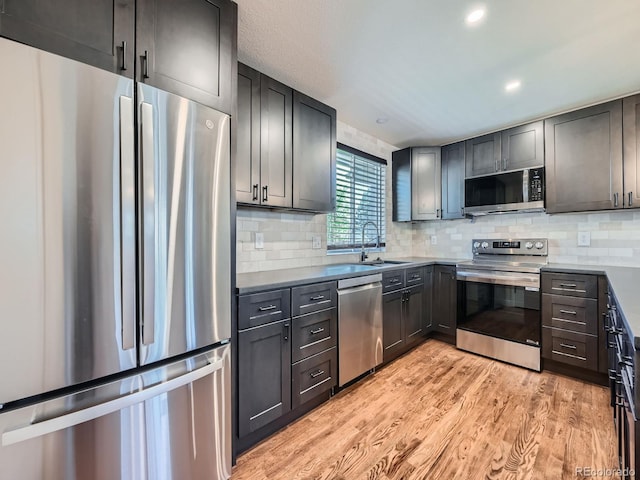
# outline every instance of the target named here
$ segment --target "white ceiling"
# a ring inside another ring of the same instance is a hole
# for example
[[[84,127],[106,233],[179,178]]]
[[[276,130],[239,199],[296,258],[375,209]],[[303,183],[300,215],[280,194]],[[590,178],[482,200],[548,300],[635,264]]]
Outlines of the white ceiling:
[[[239,60],[336,108],[340,120],[395,146],[440,145],[640,90],[640,0],[511,0],[485,1],[487,15],[480,24],[472,28],[465,25],[465,16],[478,3],[456,0],[235,0],[239,6]],[[507,95],[503,86],[512,79],[521,79],[522,85],[519,91]],[[378,117],[387,117],[389,122],[380,125],[375,122]]]

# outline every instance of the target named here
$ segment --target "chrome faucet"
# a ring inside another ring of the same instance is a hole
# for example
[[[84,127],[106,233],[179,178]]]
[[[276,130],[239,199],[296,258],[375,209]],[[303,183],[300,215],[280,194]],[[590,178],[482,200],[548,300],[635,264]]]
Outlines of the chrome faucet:
[[[360,262],[364,262],[368,257],[365,250],[365,241],[364,237],[365,231],[366,226],[370,224],[374,226],[376,230],[376,248],[379,249],[380,245],[380,239],[379,228],[376,223],[370,221],[366,221],[362,226],[362,234],[361,236],[362,244],[360,256]]]

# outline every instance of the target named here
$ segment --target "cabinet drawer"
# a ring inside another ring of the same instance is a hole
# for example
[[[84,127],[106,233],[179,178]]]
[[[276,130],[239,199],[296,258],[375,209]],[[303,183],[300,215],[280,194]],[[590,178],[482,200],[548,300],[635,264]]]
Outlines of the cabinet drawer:
[[[303,315],[331,308],[337,306],[337,286],[336,282],[329,282],[324,283],[292,288],[292,316]]]
[[[551,360],[591,370],[597,370],[598,366],[598,344],[597,337],[544,326],[542,339],[543,345],[542,349],[543,357]]]
[[[393,270],[395,271],[385,272],[382,275],[383,293],[387,293],[393,291],[404,288],[405,282],[405,270]]]
[[[417,267],[415,268],[410,268],[405,270],[406,280],[406,285],[409,286],[414,285],[418,285],[424,283],[424,267]]]
[[[542,286],[542,292],[551,294],[590,298],[597,299],[597,275],[591,275],[563,274],[559,273],[543,273],[541,282]]]
[[[293,408],[303,404],[318,395],[328,390],[337,385],[337,350],[335,347],[323,352],[301,361],[292,366],[292,404]]]
[[[333,347],[337,346],[337,310],[336,308],[295,318],[292,321],[292,361],[296,362]]]
[[[580,333],[587,333],[593,335],[598,335],[598,321],[597,300],[591,299],[559,295],[543,294],[542,301],[542,323],[544,326],[553,327]]]
[[[290,317],[290,289],[282,289],[268,292],[239,296],[238,315],[238,329],[245,329],[288,318]]]

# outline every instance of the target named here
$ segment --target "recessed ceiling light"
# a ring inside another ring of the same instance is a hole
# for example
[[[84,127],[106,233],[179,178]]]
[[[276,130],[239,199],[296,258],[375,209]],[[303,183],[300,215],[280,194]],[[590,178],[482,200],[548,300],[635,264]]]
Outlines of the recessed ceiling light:
[[[467,15],[466,19],[466,23],[470,25],[476,24],[477,23],[484,18],[486,12],[484,8],[479,8],[472,11]]]
[[[376,123],[381,124],[387,123],[388,122],[388,118],[384,117],[381,117],[376,119]]]
[[[508,92],[512,92],[520,88],[521,84],[520,80],[509,81],[505,86],[505,90]]]

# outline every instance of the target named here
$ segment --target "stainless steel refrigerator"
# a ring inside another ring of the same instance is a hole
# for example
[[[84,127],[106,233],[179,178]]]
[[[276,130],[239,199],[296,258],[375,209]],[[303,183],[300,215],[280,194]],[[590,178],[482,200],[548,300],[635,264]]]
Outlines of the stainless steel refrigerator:
[[[29,480],[140,479],[227,479],[231,473],[230,328],[230,121],[227,115],[166,92],[96,68],[0,38],[0,343],[0,478]]]

